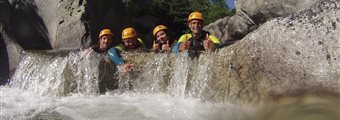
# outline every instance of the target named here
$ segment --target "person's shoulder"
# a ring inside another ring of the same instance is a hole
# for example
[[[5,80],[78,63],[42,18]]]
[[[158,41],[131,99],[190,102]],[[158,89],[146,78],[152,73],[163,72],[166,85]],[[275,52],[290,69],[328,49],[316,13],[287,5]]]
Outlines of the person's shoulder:
[[[146,48],[146,47],[142,39],[141,38],[137,38],[138,42],[140,43],[141,47]]]
[[[137,38],[138,42],[144,44],[143,40],[141,38]]]
[[[120,45],[116,45],[115,47],[111,47],[117,49],[121,51],[124,51],[126,49],[124,45],[122,44],[118,44]]]
[[[183,34],[178,41],[179,42],[184,42],[186,38],[188,39],[192,37],[192,35],[188,33],[187,34]]]

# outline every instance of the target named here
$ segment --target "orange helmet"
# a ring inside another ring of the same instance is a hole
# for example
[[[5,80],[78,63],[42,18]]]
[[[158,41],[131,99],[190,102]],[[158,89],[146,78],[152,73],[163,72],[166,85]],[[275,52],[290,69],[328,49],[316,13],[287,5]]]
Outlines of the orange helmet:
[[[123,40],[129,38],[136,37],[137,35],[137,34],[134,28],[128,27],[130,28],[125,28],[122,32],[122,38]]]
[[[203,16],[202,13],[198,12],[193,12],[189,15],[188,20],[189,21],[195,19],[203,20]]]
[[[113,34],[110,29],[105,29],[101,30],[101,31],[99,35],[99,39],[100,38],[105,35],[109,35],[113,36]]]
[[[166,30],[167,28],[167,27],[163,25],[159,25],[155,27],[153,31],[153,35],[156,36],[157,32],[158,32],[162,30]]]

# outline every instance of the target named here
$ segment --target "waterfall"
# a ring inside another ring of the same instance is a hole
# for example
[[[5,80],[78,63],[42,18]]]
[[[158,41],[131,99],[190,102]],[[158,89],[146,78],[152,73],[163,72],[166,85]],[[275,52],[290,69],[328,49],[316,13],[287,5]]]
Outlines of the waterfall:
[[[116,66],[112,63],[103,55],[92,52],[77,50],[71,51],[59,51],[55,52],[51,51],[40,52],[36,51],[26,51],[22,56],[21,61],[16,72],[12,77],[10,86],[30,90],[42,95],[64,96],[74,93],[80,93],[86,95],[98,95],[100,89],[111,90],[117,90],[123,92],[154,93],[164,93],[179,97],[192,97],[201,99],[205,97],[212,97],[206,94],[213,94],[213,90],[209,92],[209,80],[213,79],[214,73],[212,70],[214,54],[206,54],[206,56],[198,58],[191,58],[184,54],[176,55],[142,53],[152,55],[144,61],[145,58],[138,58],[138,56],[134,59],[141,59],[144,63],[136,63],[136,67],[134,71],[127,73],[117,71]],[[112,89],[106,86],[114,86],[118,83],[118,87]]]
[[[73,93],[81,93],[85,95],[94,95],[98,93],[98,68],[95,67],[99,65],[100,56],[92,55],[88,58],[86,60],[84,54],[86,53],[83,51],[62,51],[58,52],[48,51],[41,52],[35,51],[27,51],[21,56],[21,61],[19,65],[17,70],[13,76],[11,80],[10,86],[28,90],[33,91],[41,95],[64,96]]]
[[[0,119],[55,119],[70,120],[75,119],[79,120],[88,119],[124,119],[133,120],[138,119],[157,120],[161,119],[168,120],[178,119],[179,120],[204,120],[209,119],[213,120],[228,119],[243,120],[255,118],[257,119],[282,117],[288,119],[302,116],[305,118],[315,115],[315,110],[324,111],[317,115],[323,117],[328,116],[337,119],[338,113],[338,101],[339,97],[328,93],[323,95],[312,96],[310,95],[284,99],[277,101],[278,105],[273,105],[271,101],[268,107],[262,108],[261,103],[249,105],[235,104],[255,100],[264,96],[259,89],[263,86],[256,81],[239,81],[232,76],[243,76],[239,74],[240,67],[234,64],[230,61],[224,61],[223,58],[232,57],[233,52],[227,56],[214,53],[202,53],[200,57],[192,58],[185,54],[177,54],[129,53],[123,55],[125,60],[135,65],[134,70],[126,73],[118,71],[117,67],[107,59],[105,55],[92,52],[88,50],[72,50],[70,51],[25,51],[22,55],[20,63],[8,86],[0,86],[0,104],[1,108],[0,113]],[[291,114],[291,110],[301,113],[302,110],[304,114]],[[278,89],[285,90],[283,87]]]

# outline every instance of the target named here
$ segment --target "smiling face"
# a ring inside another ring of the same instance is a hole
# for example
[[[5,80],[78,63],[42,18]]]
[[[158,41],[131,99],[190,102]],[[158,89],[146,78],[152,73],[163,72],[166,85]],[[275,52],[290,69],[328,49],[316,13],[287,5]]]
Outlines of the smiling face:
[[[189,27],[192,33],[195,34],[200,34],[202,32],[203,26],[203,21],[202,20],[194,19],[192,20],[190,20],[189,23]]]
[[[136,48],[138,43],[137,42],[137,38],[135,37],[130,37],[132,38],[127,38],[123,40],[123,42],[126,48],[128,49],[132,49]]]
[[[169,38],[168,37],[167,33],[163,30],[162,30],[158,32],[157,31],[156,36],[157,42],[164,44],[168,41]]]
[[[99,41],[100,49],[104,50],[108,50],[111,46],[113,41],[112,40],[112,36],[110,35],[103,35],[100,39]]]

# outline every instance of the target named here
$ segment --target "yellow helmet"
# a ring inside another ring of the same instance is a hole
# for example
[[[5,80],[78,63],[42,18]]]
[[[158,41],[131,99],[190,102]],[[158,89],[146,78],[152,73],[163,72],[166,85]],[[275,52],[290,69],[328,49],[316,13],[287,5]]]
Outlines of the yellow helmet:
[[[155,27],[153,31],[153,35],[156,36],[157,32],[158,32],[162,30],[166,30],[167,28],[167,27],[163,25],[159,25]]]
[[[104,35],[109,35],[113,36],[113,34],[110,29],[105,29],[101,30],[101,31],[99,35],[99,39],[100,38]]]
[[[125,39],[135,37],[137,36],[137,34],[135,30],[136,29],[134,29],[130,27],[129,28],[125,28],[122,32],[122,39]]]
[[[198,12],[193,12],[189,15],[188,20],[189,21],[195,19],[203,20],[203,16],[202,13]]]

